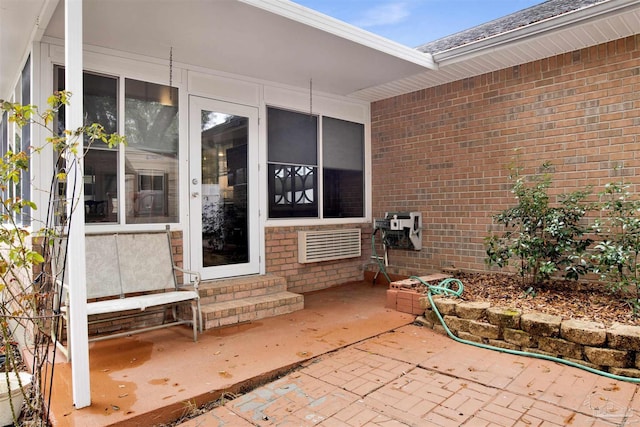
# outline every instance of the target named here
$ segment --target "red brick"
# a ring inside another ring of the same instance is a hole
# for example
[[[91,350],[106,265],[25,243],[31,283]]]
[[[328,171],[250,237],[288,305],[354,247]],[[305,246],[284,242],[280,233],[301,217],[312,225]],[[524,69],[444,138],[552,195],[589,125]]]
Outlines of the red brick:
[[[564,54],[372,103],[371,116],[373,179],[373,217],[380,217],[387,211],[418,211],[423,213],[423,251],[393,251],[392,264],[401,268],[411,268],[418,274],[439,269],[452,264],[461,269],[485,270],[484,240],[491,226],[491,216],[514,204],[506,167],[515,160],[514,149],[519,148],[517,157],[526,175],[536,171],[544,160],[551,161],[555,167],[553,194],[592,185],[598,187],[614,180],[610,169],[619,163],[633,171],[637,129],[637,109],[630,108],[636,100],[640,76],[637,72],[637,59],[640,55],[639,37],[631,37]],[[640,175],[633,173],[625,176],[632,184],[640,184]]]
[[[389,289],[386,293],[386,302],[385,307],[391,309],[396,310],[397,306],[397,295],[398,291],[396,290]]]

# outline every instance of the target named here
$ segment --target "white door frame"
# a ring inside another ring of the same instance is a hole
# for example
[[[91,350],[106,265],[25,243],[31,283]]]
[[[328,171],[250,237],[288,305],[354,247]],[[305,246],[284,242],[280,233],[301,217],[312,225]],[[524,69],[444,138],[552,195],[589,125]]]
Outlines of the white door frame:
[[[191,95],[189,99],[189,201],[189,222],[188,220],[190,255],[189,265],[191,269],[200,272],[203,279],[215,279],[253,274],[258,274],[261,270],[260,242],[259,193],[259,127],[258,123],[259,111],[258,107],[247,106],[208,98],[199,97]],[[247,154],[247,178],[248,200],[247,216],[248,220],[249,259],[247,263],[223,265],[210,267],[203,267],[202,223],[202,209],[203,205],[201,179],[202,160],[201,155],[201,114],[203,110],[217,112],[245,117],[249,118],[248,131]]]

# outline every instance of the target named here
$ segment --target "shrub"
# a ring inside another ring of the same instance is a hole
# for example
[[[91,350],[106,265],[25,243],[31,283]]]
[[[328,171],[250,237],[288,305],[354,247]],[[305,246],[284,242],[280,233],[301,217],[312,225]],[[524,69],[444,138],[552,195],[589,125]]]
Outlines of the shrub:
[[[28,126],[41,126],[49,136],[23,151],[6,153],[0,157],[0,239],[0,329],[1,343],[6,353],[4,363],[0,371],[0,381],[9,383],[9,372],[17,373],[25,368],[23,361],[11,351],[16,334],[24,334],[33,370],[32,389],[22,388],[29,425],[48,425],[48,409],[47,395],[51,396],[54,350],[50,334],[51,323],[59,320],[59,310],[52,295],[52,279],[48,266],[53,257],[53,240],[66,232],[69,219],[64,213],[67,203],[71,203],[70,209],[84,208],[79,198],[58,200],[56,189],[65,184],[68,171],[78,167],[78,161],[83,155],[84,140],[88,144],[103,143],[110,147],[126,142],[124,138],[116,134],[107,134],[101,125],[93,124],[71,131],[54,129],[53,120],[60,109],[69,104],[70,92],[57,92],[48,99],[49,108],[43,111],[32,105],[23,105],[0,100],[0,113],[7,113],[8,121],[19,127]],[[31,157],[47,147],[51,146],[56,157],[56,170],[51,178],[52,183],[47,213],[48,222],[35,224],[33,228],[23,227],[18,218],[23,218],[38,207],[34,202],[13,196],[12,186],[31,184],[21,182],[22,173],[28,170]],[[13,421],[17,426],[19,410],[9,398]],[[61,209],[54,213],[54,207]]]
[[[640,201],[629,191],[630,185],[623,182],[606,184],[603,191],[599,193],[600,197],[600,208],[604,218],[596,220],[592,228],[598,238],[591,258],[594,272],[599,274],[601,279],[612,291],[622,293],[636,316],[640,311]]]
[[[552,205],[549,194],[549,189],[552,183],[550,163],[544,163],[541,168],[542,172],[529,177],[520,176],[519,169],[513,169],[510,177],[513,181],[512,191],[518,204],[499,213],[493,217],[494,222],[503,226],[504,232],[500,235],[491,235],[485,239],[488,265],[504,268],[510,265],[516,268],[523,280],[523,284],[531,286],[539,284],[558,273],[565,278],[577,280],[580,276],[589,272],[589,265],[586,259],[586,250],[593,241],[586,236],[588,229],[582,225],[584,216],[593,208],[585,201],[591,193],[589,189],[558,195],[558,204]]]

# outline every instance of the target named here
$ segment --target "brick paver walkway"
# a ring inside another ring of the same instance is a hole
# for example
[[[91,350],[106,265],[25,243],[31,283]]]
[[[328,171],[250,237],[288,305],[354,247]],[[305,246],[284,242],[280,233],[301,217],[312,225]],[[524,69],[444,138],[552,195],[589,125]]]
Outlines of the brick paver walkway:
[[[182,424],[181,427],[208,426],[378,426],[382,427],[401,426],[578,426],[640,426],[640,386],[631,383],[616,381],[575,368],[538,359],[515,356],[457,343],[428,329],[410,325],[314,359],[302,368],[280,379],[258,388],[206,414]]]

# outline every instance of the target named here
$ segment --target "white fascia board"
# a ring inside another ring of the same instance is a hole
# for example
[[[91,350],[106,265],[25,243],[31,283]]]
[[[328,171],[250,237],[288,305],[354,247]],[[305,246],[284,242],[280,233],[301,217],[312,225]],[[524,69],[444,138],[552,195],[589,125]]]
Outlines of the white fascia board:
[[[256,7],[339,37],[418,65],[430,70],[437,70],[438,66],[431,55],[403,45],[323,14],[288,0],[237,0],[243,3]]]
[[[626,10],[640,7],[640,0],[610,0],[544,20],[519,28],[444,51],[433,54],[434,60],[441,66],[460,62],[514,43],[572,26],[602,18],[610,15],[622,13]]]
[[[37,42],[41,41],[42,37],[43,37],[47,27],[55,11],[60,0],[45,0],[43,5],[38,15],[36,25],[33,30],[32,39],[33,41]]]
[[[36,5],[37,9],[27,17],[28,22],[24,22],[17,30],[11,25],[7,25],[9,29],[3,27],[2,31],[13,31],[10,38],[6,32],[0,35],[3,51],[7,47],[3,44],[8,42],[4,39],[6,38],[14,44],[4,61],[0,60],[0,74],[4,75],[0,82],[0,98],[6,97],[10,99],[15,83],[19,80],[22,70],[23,65],[31,51],[34,42],[40,42],[56,8],[60,0],[41,0],[40,4]],[[10,7],[21,7],[12,4]],[[5,77],[8,75],[12,76],[9,78]]]

